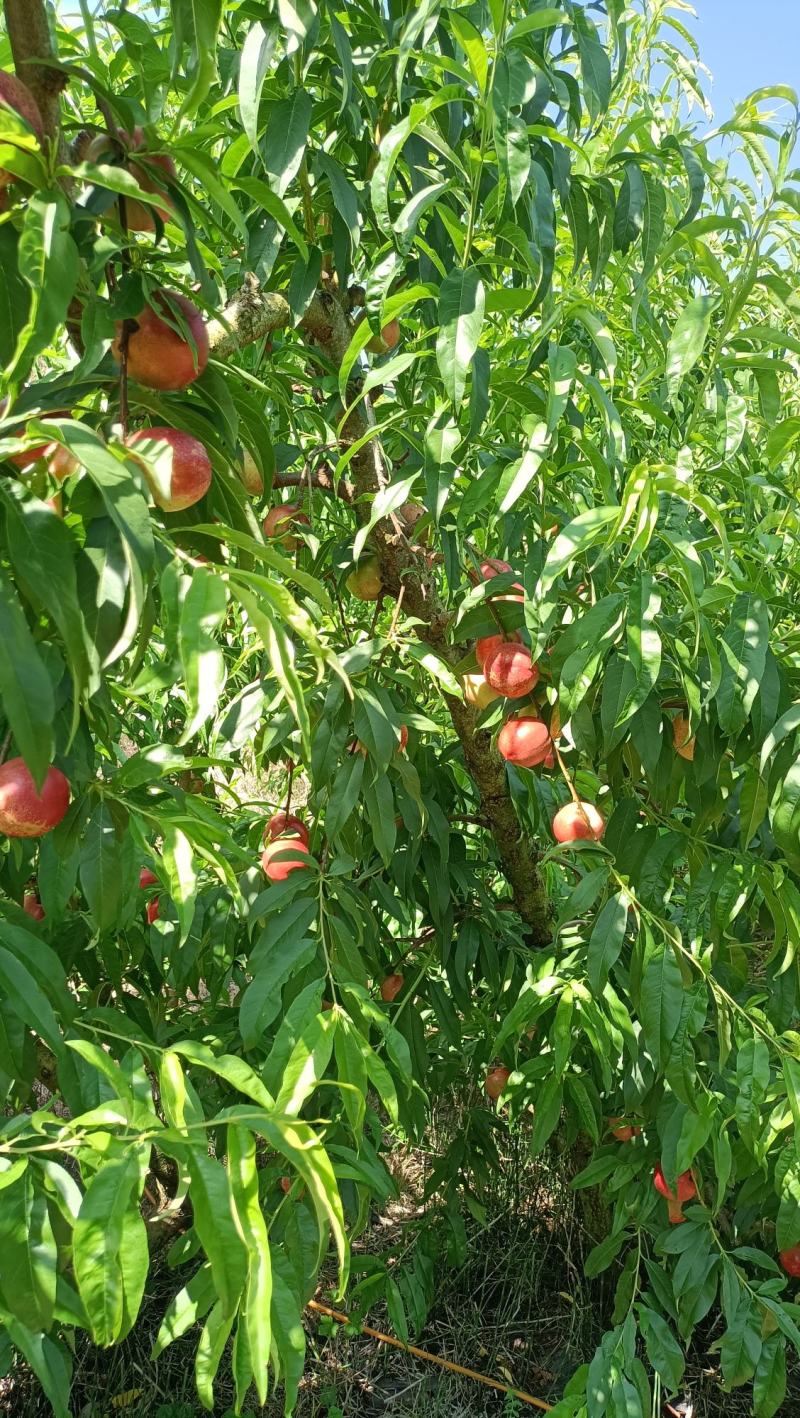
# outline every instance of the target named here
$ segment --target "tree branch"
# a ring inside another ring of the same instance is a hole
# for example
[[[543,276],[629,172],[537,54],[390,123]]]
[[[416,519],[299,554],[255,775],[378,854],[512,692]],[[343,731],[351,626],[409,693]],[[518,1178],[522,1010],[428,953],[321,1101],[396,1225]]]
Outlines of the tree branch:
[[[50,30],[45,0],[4,0],[4,12],[16,73],[32,92],[41,113],[45,135],[60,143],[60,94],[66,82],[64,74],[46,62],[57,58]]]
[[[448,708],[463,751],[465,762],[479,792],[487,828],[493,833],[504,873],[512,889],[515,906],[528,928],[532,945],[543,946],[550,940],[549,909],[545,888],[529,846],[524,840],[509,791],[504,764],[492,746],[490,734],[476,728],[478,712],[463,701],[447,695]],[[452,667],[463,658],[463,648],[449,642],[452,615],[440,598],[433,569],[408,539],[398,517],[381,521],[370,534],[370,544],[379,558],[385,591],[397,599],[402,587],[405,614],[418,621],[414,632]],[[213,353],[221,359],[277,330],[292,325],[292,313],[283,295],[263,291],[255,277],[249,274],[221,318],[208,328]],[[351,327],[346,310],[331,292],[319,292],[312,300],[299,324],[304,335],[338,370],[351,340]],[[353,489],[362,516],[368,516],[369,501],[388,480],[382,447],[375,433],[351,458]],[[348,421],[343,441],[352,445],[376,427],[369,396],[364,396]]]

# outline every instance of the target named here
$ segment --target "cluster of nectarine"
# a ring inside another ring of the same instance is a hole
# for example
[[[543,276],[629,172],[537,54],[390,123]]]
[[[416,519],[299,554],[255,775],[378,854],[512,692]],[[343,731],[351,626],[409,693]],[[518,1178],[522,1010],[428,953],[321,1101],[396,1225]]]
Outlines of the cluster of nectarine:
[[[475,646],[475,654],[480,666],[480,674],[467,674],[462,681],[465,700],[480,710],[499,697],[522,699],[531,694],[539,682],[540,670],[518,632],[496,633],[479,639]],[[549,726],[534,707],[510,717],[503,725],[498,735],[497,748],[504,760],[518,767],[554,767],[556,760],[554,741],[560,730],[557,707],[551,712]],[[602,815],[593,804],[580,801],[575,794],[574,800],[557,811],[552,822],[552,831],[557,841],[565,843],[581,839],[600,840],[606,826]],[[485,582],[514,570],[509,563],[495,558],[487,558],[480,564],[480,576]],[[490,598],[500,601],[524,602],[524,588],[520,582],[514,582],[509,592]]]

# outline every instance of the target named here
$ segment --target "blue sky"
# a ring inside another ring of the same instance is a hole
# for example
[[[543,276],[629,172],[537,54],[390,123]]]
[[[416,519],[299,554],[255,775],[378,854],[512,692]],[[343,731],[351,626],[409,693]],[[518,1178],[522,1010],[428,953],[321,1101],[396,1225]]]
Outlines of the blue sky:
[[[698,20],[675,11],[678,20],[684,21],[698,40],[702,59],[715,77],[710,96],[717,122],[726,121],[736,103],[754,89],[772,83],[783,83],[800,90],[800,0],[693,0]]]

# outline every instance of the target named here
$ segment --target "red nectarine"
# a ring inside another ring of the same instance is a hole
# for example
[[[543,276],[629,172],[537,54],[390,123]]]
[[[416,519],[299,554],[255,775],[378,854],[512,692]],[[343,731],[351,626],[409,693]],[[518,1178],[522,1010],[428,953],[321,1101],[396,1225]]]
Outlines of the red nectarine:
[[[484,1086],[485,1091],[489,1098],[495,1101],[502,1095],[510,1076],[510,1070],[503,1066],[496,1066],[487,1073]]]
[[[23,910],[33,919],[39,921],[44,919],[46,913],[38,897],[35,892],[25,892],[23,899]]]
[[[557,811],[552,821],[553,835],[559,843],[566,843],[581,839],[601,840],[605,829],[605,821],[602,815],[593,804],[586,802],[570,802]]]
[[[261,865],[268,879],[273,882],[283,882],[292,871],[310,868],[310,860],[302,860],[310,857],[309,848],[300,836],[286,836],[275,839],[266,845],[261,855]]]
[[[152,171],[153,167],[160,169],[174,180],[177,175],[174,160],[167,154],[144,154],[145,138],[142,129],[136,126],[131,134],[121,129],[117,135],[128,156],[125,166],[144,192],[163,195],[163,201],[153,207],[131,198],[125,199],[125,220],[128,230],[151,233],[155,231],[154,211],[165,223],[172,214],[172,203]],[[93,163],[113,163],[116,148],[112,139],[107,133],[95,137],[89,145],[85,156],[87,161]],[[129,154],[137,151],[146,156],[146,165],[129,160]]]
[[[402,989],[404,982],[404,977],[402,973],[393,973],[384,979],[380,987],[380,994],[383,1001],[389,1003],[393,1002]]]
[[[264,520],[262,530],[266,538],[278,537],[285,550],[295,550],[302,545],[301,539],[291,534],[289,528],[293,522],[299,524],[310,526],[309,518],[302,510],[299,504],[281,503],[272,506]]]
[[[212,467],[207,451],[201,442],[190,434],[172,428],[159,426],[141,429],[128,436],[127,445],[138,457],[154,500],[159,507],[168,512],[180,511],[191,506],[202,498],[208,490],[212,477]]]
[[[64,817],[69,806],[70,790],[69,782],[60,770],[52,766],[48,768],[41,790],[37,790],[33,777],[23,759],[18,757],[9,760],[0,767],[0,831],[11,837],[39,837],[53,830]]]
[[[537,683],[539,676],[538,667],[533,663],[529,649],[525,646],[512,643],[501,643],[489,656],[484,663],[484,675],[489,685],[507,698],[520,698],[530,693]]]
[[[151,303],[138,316],[128,337],[127,352],[128,376],[146,387],[162,390],[180,390],[193,382],[205,370],[209,352],[208,335],[203,317],[193,302],[180,293],[161,290],[154,292]],[[121,357],[122,322],[118,322],[112,352],[118,363]],[[184,329],[188,330],[191,340],[186,338]]]
[[[507,721],[499,732],[497,743],[499,752],[505,760],[519,766],[530,768],[545,762],[552,749],[552,741],[547,727],[541,719],[534,715],[521,715]]]
[[[273,814],[267,823],[264,834],[265,839],[274,840],[282,836],[299,837],[307,847],[310,839],[309,828],[297,815],[281,810]]]

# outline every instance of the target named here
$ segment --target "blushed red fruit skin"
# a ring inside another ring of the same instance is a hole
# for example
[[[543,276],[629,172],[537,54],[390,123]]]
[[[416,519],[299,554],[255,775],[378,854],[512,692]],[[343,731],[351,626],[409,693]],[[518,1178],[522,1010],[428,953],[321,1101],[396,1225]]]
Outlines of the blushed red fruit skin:
[[[486,1077],[484,1086],[487,1096],[494,1101],[500,1097],[504,1090],[510,1076],[510,1070],[503,1066],[497,1066],[489,1071]]]
[[[127,365],[129,376],[146,387],[162,390],[179,390],[191,384],[205,370],[209,352],[208,335],[203,317],[191,300],[179,293],[160,290],[152,296],[153,306],[149,305],[140,313],[128,338]],[[168,321],[173,319],[175,310],[180,313],[192,336],[196,350]],[[113,356],[119,363],[122,322],[118,322],[112,349]]]
[[[780,1262],[785,1271],[791,1276],[795,1278],[800,1277],[800,1244],[779,1253]]]
[[[690,722],[686,715],[680,714],[673,721],[673,744],[678,755],[688,761],[692,761],[695,753],[695,738],[690,732]]]
[[[537,683],[539,678],[538,667],[532,662],[530,651],[524,646],[510,643],[499,645],[484,663],[484,674],[488,684],[506,697],[513,699],[520,698],[530,693]]]
[[[0,831],[10,837],[39,837],[53,830],[64,817],[69,806],[70,790],[69,782],[61,771],[52,766],[48,770],[40,793],[36,788],[34,781],[23,759],[19,757],[8,761],[0,767]]]
[[[31,92],[25,84],[13,74],[0,70],[0,101],[18,113],[31,127],[41,141],[43,137],[43,122],[38,105]],[[14,174],[0,168],[0,189],[5,187],[14,180]]]
[[[400,734],[399,741],[396,752],[405,752],[409,738],[409,731],[407,726],[404,724],[400,726]]]
[[[494,558],[488,558],[480,564],[480,574],[483,580],[489,580],[499,574],[511,572],[513,569],[510,564],[503,560]]]
[[[521,644],[520,635],[516,632],[512,632],[506,635],[499,634],[481,638],[476,643],[475,652],[478,663],[483,668],[487,659],[501,646],[506,643]]]
[[[158,878],[149,867],[144,867],[140,870],[139,881],[139,885],[140,889],[144,889],[150,886],[158,884]]]
[[[155,897],[146,904],[146,916],[148,924],[152,925],[157,918],[158,920],[160,913],[160,898]]]
[[[633,1137],[641,1135],[642,1129],[639,1125],[624,1124],[621,1118],[617,1117],[610,1117],[607,1121],[613,1137],[618,1141],[624,1143],[631,1141]]]
[[[203,497],[208,490],[212,479],[212,467],[207,451],[200,441],[187,433],[164,426],[157,426],[136,431],[127,438],[127,446],[135,451],[139,444],[147,445],[156,439],[160,447],[167,446],[171,451],[172,461],[171,470],[170,493],[166,497],[144,469],[154,501],[162,510],[170,512],[182,510],[193,505]]]
[[[373,354],[382,355],[394,349],[399,342],[401,333],[399,322],[395,318],[383,326],[379,336],[374,336],[368,341],[366,349]]]
[[[292,522],[310,526],[309,518],[302,510],[298,504],[279,503],[269,509],[262,525],[263,534],[267,538],[278,537],[288,550],[296,550],[300,545],[300,540],[289,532]]]
[[[605,820],[594,805],[584,802],[580,805],[588,820],[588,824],[576,803],[570,801],[555,814],[552,823],[553,834],[558,842],[565,843],[580,839],[601,840],[605,829]]]
[[[686,1220],[681,1209],[683,1204],[697,1196],[697,1189],[691,1171],[685,1171],[678,1176],[676,1184],[677,1190],[677,1196],[668,1185],[660,1163],[654,1168],[653,1181],[656,1190],[668,1200],[668,1213],[671,1224],[680,1224]]]
[[[285,834],[291,837],[298,837],[308,847],[310,835],[307,825],[296,815],[280,810],[269,819],[265,829],[265,839],[275,840]]]
[[[23,910],[33,919],[39,921],[44,919],[46,913],[37,895],[32,892],[25,892],[23,899]]]
[[[154,210],[165,223],[171,215],[171,208],[167,203],[151,208],[135,199],[127,198],[125,202],[125,223],[129,230],[150,233],[155,232]],[[125,166],[143,191],[160,195],[163,189],[153,178],[147,168],[136,162],[128,161]],[[89,146],[86,153],[86,160],[93,163],[105,161],[113,156],[113,145],[108,135],[98,135]],[[119,138],[124,147],[131,152],[142,150],[145,141],[142,129],[136,126],[131,134],[119,129]],[[148,164],[160,168],[172,179],[176,179],[177,174],[174,162],[167,154],[147,154]]]
[[[404,976],[400,973],[393,973],[384,979],[380,987],[380,994],[383,1001],[388,1003],[392,1003],[402,989],[404,982]]]
[[[265,847],[261,855],[261,865],[268,879],[273,882],[283,882],[292,871],[310,868],[310,861],[299,860],[297,854],[310,856],[308,847],[299,836],[277,838]],[[286,854],[284,860],[274,859],[280,854]],[[290,852],[296,854],[291,857]]]
[[[280,1179],[280,1187],[284,1194],[288,1194],[291,1190],[292,1184],[291,1178],[287,1176],[282,1176]]]
[[[519,766],[530,768],[546,762],[552,751],[552,742],[548,728],[541,719],[535,716],[520,715],[519,717],[509,719],[503,726],[498,736],[498,750],[505,760]]]

